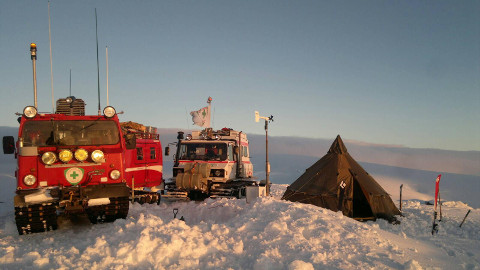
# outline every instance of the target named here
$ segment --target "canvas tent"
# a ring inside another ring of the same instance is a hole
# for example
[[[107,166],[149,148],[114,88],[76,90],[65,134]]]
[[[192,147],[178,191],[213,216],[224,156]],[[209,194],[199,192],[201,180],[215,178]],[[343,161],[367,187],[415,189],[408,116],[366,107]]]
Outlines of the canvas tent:
[[[288,187],[282,198],[290,201],[311,204],[336,211],[341,211],[346,216],[360,220],[367,220],[379,218],[383,218],[389,220],[395,220],[394,215],[399,215],[401,214],[386,191],[350,156],[339,134],[329,149],[327,154],[310,167],[293,183]]]

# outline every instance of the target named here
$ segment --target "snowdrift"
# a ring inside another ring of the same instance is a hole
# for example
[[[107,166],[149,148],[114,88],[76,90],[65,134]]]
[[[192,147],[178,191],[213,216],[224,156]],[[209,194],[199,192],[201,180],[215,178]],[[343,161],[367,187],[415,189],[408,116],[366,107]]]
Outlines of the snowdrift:
[[[0,263],[4,269],[60,269],[80,268],[85,269],[333,269],[420,269],[425,268],[454,269],[480,269],[480,234],[478,229],[480,225],[480,209],[473,209],[462,228],[458,227],[464,215],[470,207],[460,202],[448,202],[443,205],[443,216],[438,235],[431,236],[432,207],[417,200],[404,201],[401,225],[393,225],[383,221],[361,223],[345,217],[341,214],[313,206],[279,200],[287,185],[273,185],[271,197],[260,198],[248,205],[245,200],[219,199],[208,199],[203,202],[185,202],[163,203],[159,205],[132,205],[127,219],[106,224],[90,225],[87,219],[61,220],[59,230],[45,233],[17,236],[13,213],[3,216],[0,222]],[[178,208],[177,219],[173,218],[173,208]],[[178,220],[182,215],[186,222]]]

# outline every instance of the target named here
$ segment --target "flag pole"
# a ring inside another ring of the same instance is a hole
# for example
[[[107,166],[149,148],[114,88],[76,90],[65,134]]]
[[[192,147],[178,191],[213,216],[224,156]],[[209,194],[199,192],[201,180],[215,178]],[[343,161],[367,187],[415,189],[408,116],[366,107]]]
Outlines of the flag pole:
[[[212,97],[209,96],[207,100],[208,106],[209,119],[207,128],[210,128],[211,126],[211,107]]]

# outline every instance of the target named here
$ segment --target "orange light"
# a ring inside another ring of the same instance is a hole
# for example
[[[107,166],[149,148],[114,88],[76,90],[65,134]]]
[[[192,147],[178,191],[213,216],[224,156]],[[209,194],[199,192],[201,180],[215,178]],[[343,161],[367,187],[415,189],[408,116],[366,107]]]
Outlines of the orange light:
[[[36,48],[36,44],[35,43],[31,43],[30,46],[32,48]]]

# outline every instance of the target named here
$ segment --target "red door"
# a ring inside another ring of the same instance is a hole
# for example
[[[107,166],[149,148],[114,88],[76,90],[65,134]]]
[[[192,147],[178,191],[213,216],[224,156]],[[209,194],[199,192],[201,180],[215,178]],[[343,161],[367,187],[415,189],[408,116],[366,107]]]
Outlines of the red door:
[[[132,174],[134,178],[134,186],[137,187],[143,187],[145,184],[145,180],[147,176],[146,173],[146,164],[145,149],[144,144],[138,144],[137,142],[136,153],[136,157],[134,157],[134,163],[133,161],[134,166],[131,170]]]
[[[162,174],[162,170],[163,170],[161,161],[161,150],[159,146],[155,144],[151,144],[146,146],[144,150],[145,155],[146,167],[147,186],[155,186],[161,184]]]

